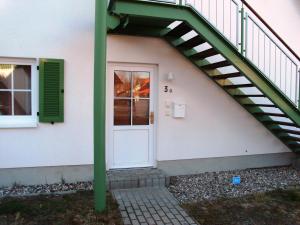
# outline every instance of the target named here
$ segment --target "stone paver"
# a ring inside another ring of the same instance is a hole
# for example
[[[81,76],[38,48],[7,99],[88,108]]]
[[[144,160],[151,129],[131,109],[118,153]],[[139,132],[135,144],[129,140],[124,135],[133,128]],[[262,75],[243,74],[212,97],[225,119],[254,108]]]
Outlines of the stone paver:
[[[179,203],[165,187],[146,187],[144,188],[122,189],[117,189],[112,191],[113,194],[119,205],[119,207],[123,219],[124,225],[131,225],[135,224],[139,225],[146,224],[150,225],[169,224],[184,225],[182,224],[193,225],[199,224],[186,214],[186,213],[179,205]]]
[[[140,188],[141,187],[161,187],[168,186],[170,182],[170,177],[165,174],[162,170],[155,168],[137,168],[137,169],[115,170],[111,170],[107,172],[107,183],[108,187],[110,190],[119,189]]]

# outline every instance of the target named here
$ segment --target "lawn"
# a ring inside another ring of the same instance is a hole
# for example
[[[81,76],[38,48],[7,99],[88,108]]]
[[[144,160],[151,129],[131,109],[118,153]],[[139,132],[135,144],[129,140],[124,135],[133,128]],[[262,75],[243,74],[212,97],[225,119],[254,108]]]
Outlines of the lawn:
[[[32,197],[10,198],[0,199],[0,225],[14,224],[17,225],[41,225],[39,224],[48,225],[68,225],[91,224],[100,225],[104,224],[113,225],[117,225],[122,224],[120,215],[117,204],[109,193],[107,195],[107,207],[106,211],[100,214],[95,212],[93,208],[93,191],[83,191],[72,194],[62,195],[45,195]]]
[[[202,201],[197,203],[185,204],[182,205],[192,217],[193,216],[200,224],[211,225],[295,225],[300,224],[300,189],[293,189],[289,190],[278,190],[265,193],[255,194],[237,198],[230,198],[211,201]]]

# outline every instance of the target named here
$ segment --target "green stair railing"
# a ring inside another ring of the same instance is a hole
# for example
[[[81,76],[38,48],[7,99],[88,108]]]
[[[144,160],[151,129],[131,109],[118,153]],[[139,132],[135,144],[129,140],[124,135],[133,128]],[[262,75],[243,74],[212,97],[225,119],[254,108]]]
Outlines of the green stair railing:
[[[213,26],[240,52],[242,56],[246,58],[260,70],[274,85],[278,87],[281,91],[293,104],[299,108],[299,81],[300,83],[299,74],[300,58],[284,41],[258,14],[245,0],[151,0],[157,2],[188,6],[193,8]]]

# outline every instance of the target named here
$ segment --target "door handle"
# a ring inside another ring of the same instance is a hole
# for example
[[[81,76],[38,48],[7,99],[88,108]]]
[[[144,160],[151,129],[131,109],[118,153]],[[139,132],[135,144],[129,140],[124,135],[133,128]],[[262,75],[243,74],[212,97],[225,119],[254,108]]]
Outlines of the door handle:
[[[154,124],[154,112],[150,112],[150,124]]]

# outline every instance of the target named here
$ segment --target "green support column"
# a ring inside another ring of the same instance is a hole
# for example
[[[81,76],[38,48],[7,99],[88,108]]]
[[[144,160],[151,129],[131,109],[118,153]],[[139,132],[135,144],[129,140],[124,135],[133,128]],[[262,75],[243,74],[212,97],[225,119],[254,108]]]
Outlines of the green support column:
[[[106,179],[105,156],[105,118],[106,96],[106,38],[107,30],[106,26],[107,4],[107,0],[96,0],[95,9],[95,20],[94,63],[94,190],[95,210],[99,212],[103,211],[106,207]]]

